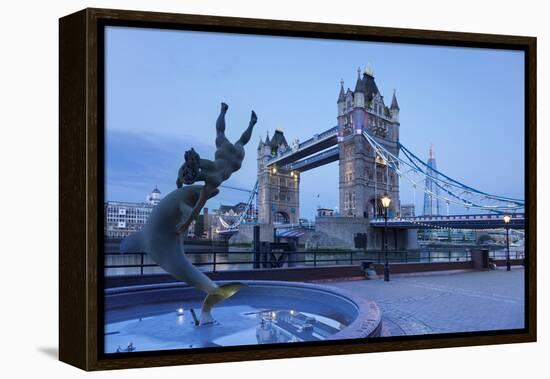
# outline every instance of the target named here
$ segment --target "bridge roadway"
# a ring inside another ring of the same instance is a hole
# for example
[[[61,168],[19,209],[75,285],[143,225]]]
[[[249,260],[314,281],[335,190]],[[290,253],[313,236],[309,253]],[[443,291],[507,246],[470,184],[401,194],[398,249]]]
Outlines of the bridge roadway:
[[[268,163],[269,166],[275,165],[280,168],[287,169],[298,169],[296,168],[290,168],[286,166],[299,164],[301,159],[316,153],[320,152],[319,156],[326,152],[321,152],[321,151],[334,146],[338,143],[337,136],[337,127],[333,127],[303,142],[298,144],[297,148],[291,148],[280,155],[271,159]],[[338,148],[333,149],[333,151],[330,159],[337,160],[338,158]],[[318,166],[306,168],[307,165],[303,165],[300,171],[305,171]],[[306,161],[311,161],[316,156],[303,160]],[[330,163],[330,162],[325,162],[322,164]]]
[[[287,164],[281,167],[283,170],[303,172],[337,161],[338,161],[339,157],[339,147],[337,146],[321,152],[315,155],[293,162]]]
[[[301,143],[299,143],[297,147],[291,148],[279,155],[274,157],[268,161],[268,166],[276,166],[279,170],[304,172],[339,160],[339,154],[337,126],[329,129]],[[372,137],[383,145],[387,142],[377,137]]]
[[[437,228],[468,229],[494,229],[505,228],[506,225],[503,219],[503,215],[497,214],[473,214],[471,215],[430,216],[405,217],[388,219],[387,224],[389,228],[410,229]],[[523,214],[514,214],[508,226],[511,229],[525,229],[525,215]],[[370,226],[377,228],[385,227],[385,222],[383,218],[377,218],[370,221]]]
[[[506,227],[502,215],[496,214],[472,214],[470,215],[430,216],[405,217],[388,219],[388,227],[396,229],[435,229],[440,228],[463,229],[501,229]],[[313,230],[315,223],[302,223],[300,224],[279,224],[275,225],[277,235],[280,237],[289,236],[300,236],[304,234],[305,230]],[[520,230],[525,230],[525,214],[521,213],[513,214],[509,225],[509,229]],[[383,218],[375,218],[370,221],[370,226],[377,228],[383,228],[385,223]],[[224,234],[233,234],[239,231],[237,227],[232,229],[222,230],[217,233]]]

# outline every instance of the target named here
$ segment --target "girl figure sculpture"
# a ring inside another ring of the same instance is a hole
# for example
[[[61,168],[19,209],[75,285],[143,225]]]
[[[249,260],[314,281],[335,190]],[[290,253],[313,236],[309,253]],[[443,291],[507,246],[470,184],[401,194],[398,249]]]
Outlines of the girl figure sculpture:
[[[234,282],[219,286],[194,266],[185,254],[184,245],[184,238],[190,224],[198,215],[208,199],[219,193],[218,187],[240,168],[245,155],[244,146],[251,138],[252,130],[257,121],[256,113],[252,112],[249,126],[235,144],[231,144],[225,136],[225,116],[228,106],[222,102],[221,112],[216,123],[216,152],[214,161],[203,159],[192,149],[185,153],[185,162],[178,172],[177,189],[171,192],[156,205],[142,230],[131,235],[122,241],[120,249],[122,253],[129,252],[146,252],[152,260],[175,278],[206,293],[201,309],[200,325],[213,324],[214,320],[210,312],[214,305],[234,295],[245,284]],[[191,184],[197,181],[204,181],[204,185],[191,185],[183,186],[183,184]]]

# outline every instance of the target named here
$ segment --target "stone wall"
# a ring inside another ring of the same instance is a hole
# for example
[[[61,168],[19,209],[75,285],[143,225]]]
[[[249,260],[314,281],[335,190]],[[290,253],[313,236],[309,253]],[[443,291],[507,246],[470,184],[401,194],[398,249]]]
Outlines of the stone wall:
[[[316,220],[315,227],[316,231],[324,233],[330,237],[342,240],[345,244],[344,248],[353,248],[355,244],[354,241],[355,235],[359,233],[366,233],[369,228],[369,221],[367,218],[349,217],[332,216],[330,217],[317,217]]]
[[[253,231],[254,225],[243,224],[239,226],[239,232],[232,236],[229,241],[229,244],[250,243],[250,245],[253,241]],[[273,236],[274,224],[260,224],[260,241],[273,242]]]
[[[316,217],[315,231],[307,231],[299,240],[299,244],[305,244],[306,248],[342,248],[346,249],[355,247],[355,235],[359,233],[367,233],[367,249],[372,250],[383,250],[383,228],[373,228],[369,227],[369,220],[365,218],[353,217],[331,216],[329,217]],[[406,250],[414,250],[419,248],[417,240],[417,229],[404,229],[388,228],[388,249],[401,251]],[[231,237],[228,244],[253,243],[253,225],[240,225],[238,233]],[[260,224],[260,241],[273,242],[273,224]]]

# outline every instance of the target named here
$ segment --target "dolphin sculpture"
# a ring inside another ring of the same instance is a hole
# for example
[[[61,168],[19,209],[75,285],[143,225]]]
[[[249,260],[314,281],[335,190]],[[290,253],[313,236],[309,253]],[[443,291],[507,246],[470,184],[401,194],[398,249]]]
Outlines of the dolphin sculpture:
[[[202,186],[194,185],[177,189],[166,196],[153,210],[142,230],[131,235],[123,240],[120,248],[121,252],[145,252],[162,268],[177,279],[184,282],[193,287],[207,293],[201,309],[200,324],[204,325],[214,321],[211,315],[211,310],[213,306],[236,293],[243,285],[239,283],[229,283],[220,287],[193,265],[184,252],[183,247],[182,237],[176,233],[175,227],[182,218],[190,214],[199,196]]]
[[[120,248],[121,253],[138,251],[147,253],[153,261],[175,278],[206,293],[201,309],[200,326],[214,322],[211,312],[214,305],[234,295],[245,284],[234,282],[219,286],[194,266],[185,254],[184,245],[184,238],[191,223],[199,214],[206,201],[219,193],[218,186],[240,168],[244,155],[244,146],[250,139],[253,127],[257,121],[256,113],[252,112],[250,124],[236,144],[231,144],[225,137],[225,116],[228,106],[222,102],[222,109],[216,124],[217,135],[216,142],[217,149],[214,161],[201,159],[193,149],[185,153],[185,162],[178,172],[177,189],[171,192],[156,205],[142,230],[129,236],[122,241]],[[197,181],[204,181],[205,185],[186,185]]]

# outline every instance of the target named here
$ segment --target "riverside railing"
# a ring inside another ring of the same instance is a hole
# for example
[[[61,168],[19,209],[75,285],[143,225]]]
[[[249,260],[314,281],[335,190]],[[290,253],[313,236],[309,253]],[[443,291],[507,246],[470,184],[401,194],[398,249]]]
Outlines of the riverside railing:
[[[234,270],[252,270],[256,268],[269,269],[283,267],[316,267],[330,265],[349,265],[360,264],[364,262],[383,263],[385,259],[384,253],[380,251],[362,251],[358,250],[338,251],[310,250],[312,251],[303,251],[263,253],[268,260],[254,261],[255,251],[203,251],[186,253],[191,260],[201,271],[212,272]],[[166,272],[156,264],[144,253],[106,253],[104,267],[106,276],[162,274]],[[469,250],[424,250],[420,251],[388,251],[388,259],[390,263],[424,263],[470,261],[471,257]],[[496,260],[506,260],[506,250],[489,250],[489,258]],[[524,252],[520,250],[510,251],[510,259],[524,259]]]

